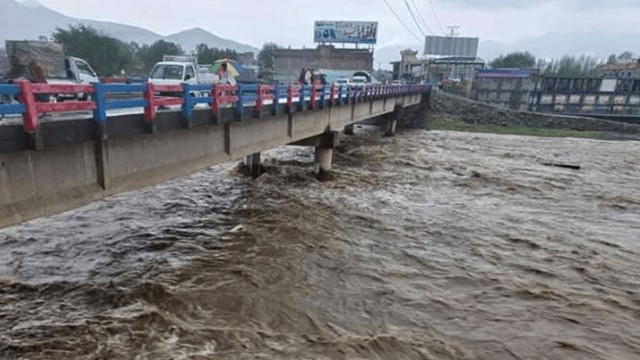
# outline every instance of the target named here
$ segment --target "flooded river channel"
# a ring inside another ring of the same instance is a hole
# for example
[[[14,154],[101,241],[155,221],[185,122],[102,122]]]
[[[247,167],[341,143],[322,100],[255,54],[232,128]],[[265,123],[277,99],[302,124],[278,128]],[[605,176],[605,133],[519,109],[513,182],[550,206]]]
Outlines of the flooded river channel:
[[[365,133],[346,138],[335,153],[334,181],[319,184],[314,177],[313,153],[308,148],[283,148],[267,153],[266,174],[254,181],[239,174],[235,164],[228,164],[150,188],[113,197],[67,213],[0,230],[0,359],[168,359],[435,359],[640,359],[640,143],[420,131],[402,133],[393,139]],[[552,164],[580,165],[580,169],[557,167]]]

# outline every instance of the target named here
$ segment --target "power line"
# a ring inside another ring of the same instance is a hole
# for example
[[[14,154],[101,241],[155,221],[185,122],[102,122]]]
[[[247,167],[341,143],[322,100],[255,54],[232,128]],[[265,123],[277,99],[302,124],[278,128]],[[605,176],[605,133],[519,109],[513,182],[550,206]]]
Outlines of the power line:
[[[422,24],[430,34],[435,35],[435,34],[428,25],[427,21],[425,21],[425,19],[422,15],[417,6],[414,0],[411,0],[411,2],[417,14],[419,19],[420,19]]]
[[[426,33],[424,31],[421,27],[416,17],[407,0],[404,0],[404,2],[410,15],[414,22],[417,27],[424,37],[426,37]]]
[[[436,1],[434,0],[428,0],[429,3],[435,19],[438,26],[441,30],[442,32],[446,34],[446,32],[440,21],[438,16],[437,13],[434,2]]]
[[[387,6],[388,8],[396,18],[411,35],[419,42],[423,41],[417,36],[415,34],[406,24],[398,15],[389,3],[388,0],[383,0]]]

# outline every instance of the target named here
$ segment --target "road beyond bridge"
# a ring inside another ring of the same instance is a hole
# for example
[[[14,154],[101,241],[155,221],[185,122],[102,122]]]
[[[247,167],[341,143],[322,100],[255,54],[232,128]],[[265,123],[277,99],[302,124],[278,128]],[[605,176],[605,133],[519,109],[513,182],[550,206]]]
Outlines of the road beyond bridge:
[[[25,123],[0,126],[0,228],[35,218],[62,212],[111,195],[140,188],[192,173],[215,164],[245,158],[245,163],[255,177],[260,171],[260,152],[288,144],[315,146],[320,179],[330,177],[332,150],[338,141],[338,132],[358,122],[376,120],[386,123],[389,134],[394,133],[400,114],[428,107],[430,87],[422,85],[371,85],[364,88],[331,86],[267,85],[214,85],[210,97],[191,97],[192,86],[183,85],[166,88],[150,85],[111,85],[99,84],[69,88],[23,83],[19,85],[0,85],[0,94],[18,95],[21,104],[0,105],[0,114],[22,114]],[[92,101],[76,101],[54,104],[35,102],[37,93],[81,92],[92,96]],[[92,119],[73,119],[62,121],[40,122],[40,112],[93,111]],[[141,99],[107,100],[109,93],[144,93]],[[108,109],[143,108],[143,113],[109,116]],[[156,111],[159,106],[180,106],[180,111]],[[210,108],[204,111],[193,107],[197,104],[209,104]],[[172,92],[174,97],[159,97],[162,92]]]

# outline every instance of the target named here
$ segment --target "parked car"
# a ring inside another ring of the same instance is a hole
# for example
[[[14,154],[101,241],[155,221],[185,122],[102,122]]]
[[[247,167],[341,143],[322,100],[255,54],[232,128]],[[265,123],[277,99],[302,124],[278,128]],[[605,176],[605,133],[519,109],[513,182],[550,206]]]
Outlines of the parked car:
[[[334,85],[339,86],[346,85],[350,85],[350,80],[346,78],[340,78],[334,81]]]
[[[351,83],[352,87],[357,89],[364,90],[366,87],[368,83],[367,78],[363,76],[354,76],[351,81]]]

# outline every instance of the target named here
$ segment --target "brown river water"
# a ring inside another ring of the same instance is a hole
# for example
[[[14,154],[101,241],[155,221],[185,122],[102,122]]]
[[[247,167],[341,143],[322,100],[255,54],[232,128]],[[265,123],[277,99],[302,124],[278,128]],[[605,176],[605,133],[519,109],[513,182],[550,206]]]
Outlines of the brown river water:
[[[0,359],[361,359],[640,359],[640,143],[417,131],[386,139],[366,132],[346,139],[335,153],[334,180],[323,184],[314,180],[313,152],[306,148],[282,148],[267,154],[267,173],[255,181],[241,176],[231,163],[157,186],[114,197],[67,213],[0,230]],[[580,165],[578,170],[547,165],[553,162]]]

